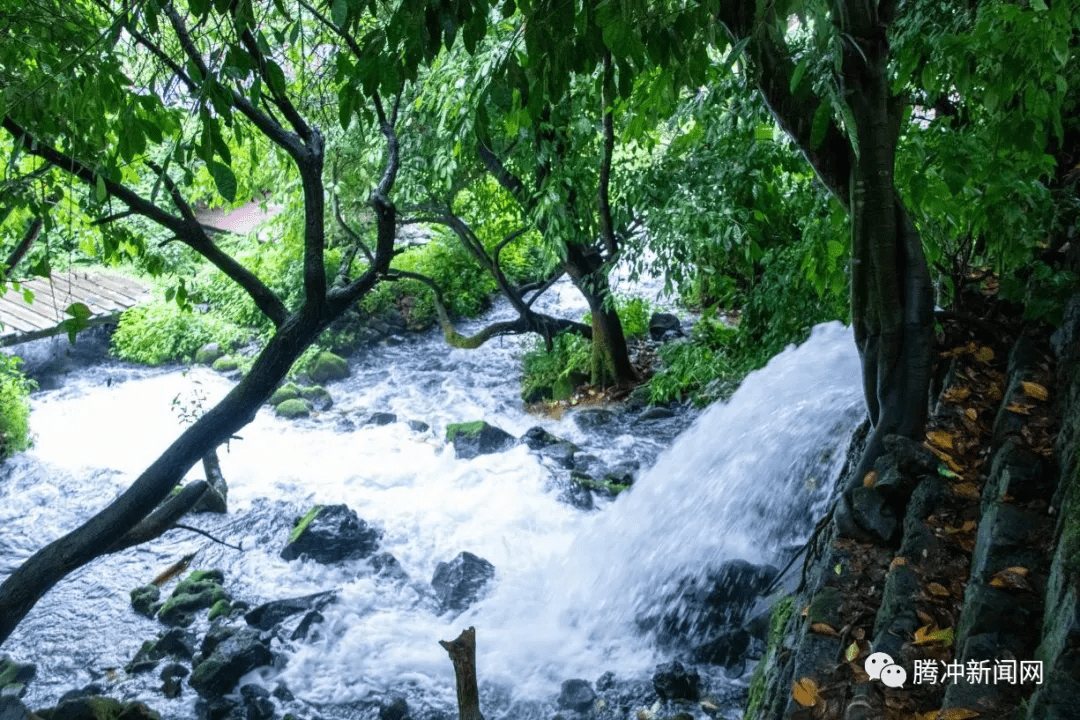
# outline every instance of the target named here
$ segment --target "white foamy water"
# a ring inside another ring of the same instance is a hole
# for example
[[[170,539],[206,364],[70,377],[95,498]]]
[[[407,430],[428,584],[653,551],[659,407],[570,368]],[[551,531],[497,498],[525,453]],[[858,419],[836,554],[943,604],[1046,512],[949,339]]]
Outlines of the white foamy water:
[[[517,344],[496,342],[477,352],[450,350],[434,337],[353,358],[353,377],[330,387],[336,407],[310,420],[288,423],[264,409],[219,458],[230,488],[228,516],[198,516],[190,522],[246,549],[242,554],[181,531],[78,570],[41,601],[3,650],[41,665],[29,698],[31,706],[48,704],[64,691],[97,680],[108,683],[106,670],[123,666],[162,626],[132,613],[126,594],[190,551],[200,550],[193,568],[221,567],[233,596],[254,604],[331,589],[340,591],[312,641],[274,643],[288,664],[257,674],[270,687],[280,682],[326,717],[358,717],[347,707],[394,689],[450,709],[454,702],[453,668],[437,640],[454,638],[466,626],[477,627],[479,676],[485,685],[508,685],[513,698],[546,699],[568,678],[594,679],[608,669],[629,677],[647,675],[661,658],[633,622],[677,580],[730,557],[773,562],[777,548],[796,542],[825,501],[852,428],[862,418],[858,362],[849,330],[835,324],[818,327],[806,345],[786,351],[748,379],[728,404],[712,406],[638,477],[634,489],[589,514],[558,501],[550,470],[522,445],[504,453],[460,461],[442,439],[446,423],[483,418],[518,436],[537,423],[611,462],[637,457],[651,463],[661,443],[643,426],[619,426],[602,436],[588,436],[569,419],[542,422],[524,413],[517,397]],[[35,396],[32,423],[38,435],[36,447],[0,472],[0,578],[42,544],[70,529],[125,487],[178,434],[172,399],[198,389],[213,403],[232,384],[206,369],[151,371],[110,366],[85,371],[63,388]],[[375,580],[364,560],[326,567],[306,560],[288,563],[278,557],[294,519],[314,504],[344,503],[384,532],[381,549],[395,555],[410,580],[400,585]],[[438,617],[431,612],[427,588],[436,565],[467,550],[494,563],[497,578],[486,597],[457,618]],[[115,681],[109,692],[142,697],[168,715],[190,716],[194,693],[170,702],[148,693],[157,681],[154,672],[140,679]],[[337,422],[378,410],[428,422],[433,431],[416,433],[403,422],[342,432]]]

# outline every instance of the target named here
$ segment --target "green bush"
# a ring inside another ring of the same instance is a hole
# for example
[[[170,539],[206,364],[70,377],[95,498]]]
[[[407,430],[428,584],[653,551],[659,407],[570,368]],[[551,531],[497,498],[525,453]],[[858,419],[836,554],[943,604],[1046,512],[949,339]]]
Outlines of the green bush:
[[[731,394],[741,379],[753,368],[747,357],[739,352],[737,346],[738,331],[708,318],[704,318],[695,325],[690,338],[680,342],[668,343],[660,347],[658,354],[663,363],[661,368],[649,381],[649,403],[661,403],[679,400],[688,397],[699,407]]]
[[[149,365],[157,365],[172,361],[190,362],[199,348],[210,342],[217,342],[225,346],[240,341],[242,337],[241,331],[214,315],[180,309],[175,303],[158,301],[135,306],[124,313],[112,338],[112,349],[115,356],[123,360]]]
[[[651,305],[647,300],[635,297],[617,304],[617,313],[620,319],[624,334],[628,338],[638,338],[647,336],[649,332],[649,323],[653,309]]]
[[[29,393],[36,385],[31,381],[26,379],[18,369],[22,361],[17,357],[9,357],[0,353],[0,457],[8,457],[29,447],[31,443],[29,432]]]
[[[528,397],[538,389],[554,387],[561,382],[565,383],[573,373],[589,374],[591,370],[591,345],[590,341],[576,334],[564,333],[554,338],[552,352],[547,352],[543,339],[537,338],[532,349],[528,350],[523,357],[522,397]]]

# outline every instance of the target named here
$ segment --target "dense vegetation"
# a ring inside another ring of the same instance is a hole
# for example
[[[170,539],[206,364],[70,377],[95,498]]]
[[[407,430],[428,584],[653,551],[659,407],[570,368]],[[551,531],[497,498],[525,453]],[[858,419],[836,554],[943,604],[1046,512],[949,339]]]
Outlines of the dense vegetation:
[[[1047,321],[1059,319],[1064,296],[1076,289],[1077,162],[1080,157],[1080,7],[1066,2],[977,0],[960,5],[929,0],[672,2],[528,0],[226,2],[206,0],[82,1],[37,0],[0,12],[0,148],[7,157],[0,183],[0,237],[10,252],[4,271],[10,281],[78,262],[120,263],[162,279],[166,300],[132,312],[117,332],[116,353],[147,363],[187,358],[202,341],[259,343],[236,390],[187,430],[118,502],[67,537],[42,549],[0,587],[0,642],[50,585],[102,552],[153,534],[140,524],[192,465],[245,424],[287,373],[319,347],[349,348],[365,315],[397,309],[415,327],[437,322],[455,347],[475,347],[503,333],[534,333],[541,345],[525,359],[529,386],[583,382],[625,388],[642,380],[630,357],[647,311],[642,300],[614,296],[610,274],[619,265],[662,275],[677,299],[703,314],[690,340],[664,348],[649,394],[656,402],[689,395],[702,402],[725,393],[742,375],[821,320],[851,317],[862,360],[867,407],[875,427],[862,463],[872,463],[888,433],[920,436],[925,420],[936,307],[963,315],[966,286],[993,292]],[[286,209],[270,239],[212,237],[194,218],[199,203],[232,207],[266,191]],[[566,274],[591,308],[587,318],[553,318],[533,310],[534,298]],[[465,338],[454,329],[454,317],[479,313],[493,291],[505,296],[519,316]],[[25,444],[22,384],[5,371],[6,451]],[[405,226],[423,227],[427,243],[406,242]],[[87,309],[73,305],[70,326],[76,331]]]

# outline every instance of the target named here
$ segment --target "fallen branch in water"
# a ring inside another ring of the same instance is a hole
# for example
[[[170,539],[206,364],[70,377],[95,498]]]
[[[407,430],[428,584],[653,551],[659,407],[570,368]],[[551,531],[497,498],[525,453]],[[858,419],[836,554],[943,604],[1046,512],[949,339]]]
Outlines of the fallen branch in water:
[[[458,638],[452,641],[439,641],[440,645],[447,650],[454,667],[456,680],[459,711],[459,720],[484,720],[479,708],[479,701],[475,660],[475,627],[469,627],[460,634]]]

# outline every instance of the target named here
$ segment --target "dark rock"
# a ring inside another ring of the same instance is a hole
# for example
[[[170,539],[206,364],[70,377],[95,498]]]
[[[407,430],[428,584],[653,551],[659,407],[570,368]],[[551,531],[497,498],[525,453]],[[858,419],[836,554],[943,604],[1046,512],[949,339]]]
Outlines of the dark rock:
[[[177,585],[172,594],[162,607],[158,614],[158,620],[167,625],[186,627],[194,621],[195,612],[212,607],[221,600],[230,600],[229,596],[222,586],[223,574],[217,570],[195,571]]]
[[[26,691],[26,685],[34,678],[37,668],[35,664],[29,663],[25,664],[16,662],[5,656],[0,658],[0,694],[7,696],[22,697]]]
[[[988,583],[993,574],[1009,566],[1036,567],[1044,560],[1045,555],[1038,542],[1040,535],[1051,531],[1049,519],[1044,515],[1001,503],[992,503],[979,522],[975,549],[972,555],[970,577]]]
[[[163,684],[161,688],[162,694],[166,697],[172,699],[180,696],[182,692],[182,679],[188,675],[190,671],[187,667],[178,663],[170,663],[163,668],[160,674]]]
[[[583,430],[588,430],[597,428],[611,423],[615,417],[615,413],[609,410],[598,408],[592,408],[577,411],[573,414],[573,418],[576,425]]]
[[[655,313],[650,317],[649,326],[650,337],[655,341],[659,341],[664,338],[665,334],[671,332],[677,336],[682,334],[681,327],[681,322],[677,316],[669,313]]]
[[[559,708],[585,713],[593,706],[597,696],[589,682],[582,679],[572,679],[563,681],[557,703]]]
[[[253,628],[241,628],[233,635],[216,646],[211,654],[195,667],[189,683],[202,697],[220,696],[229,693],[243,675],[258,667],[270,664],[273,659],[270,650],[260,639],[260,632]]]
[[[0,720],[33,720],[37,717],[32,714],[16,696],[0,694]]]
[[[1011,438],[1004,442],[993,458],[989,475],[981,497],[982,512],[986,515],[992,503],[1004,501],[1007,496],[1012,498],[1012,503],[1025,503],[1051,496],[1053,491],[1054,478],[1047,465],[1040,456],[1022,447],[1020,443]]]
[[[550,433],[541,426],[534,426],[525,432],[520,439],[530,450],[537,451],[548,446],[563,442],[560,438]]]
[[[190,660],[194,655],[197,644],[197,639],[195,633],[177,628],[172,628],[164,633],[155,644],[155,649],[163,655]]]
[[[550,459],[556,464],[564,468],[569,469],[573,468],[575,463],[575,456],[578,451],[578,447],[572,443],[563,441],[543,448],[539,452],[540,456]]]
[[[325,388],[320,385],[299,387],[298,390],[300,397],[308,401],[311,405],[313,409],[319,412],[324,412],[330,410],[334,404],[332,396]]]
[[[211,625],[204,637],[200,648],[200,652],[204,658],[209,656],[218,645],[222,642],[233,636],[240,629],[237,627],[216,623]]]
[[[595,684],[597,692],[605,692],[615,687],[616,683],[616,677],[613,671],[605,671],[597,680]]]
[[[347,418],[339,418],[335,421],[334,428],[337,431],[346,433],[355,431],[356,427],[355,423],[351,420]]]
[[[283,684],[278,684],[272,693],[272,696],[282,702],[291,702],[296,699],[292,692]]]
[[[479,598],[484,586],[495,576],[495,568],[490,562],[468,552],[462,552],[449,563],[440,562],[437,566],[431,582],[440,606],[440,613],[451,611],[458,613],[463,611]]]
[[[396,697],[386,703],[380,705],[379,712],[379,720],[407,720],[410,714],[407,702],[403,697]]]
[[[375,412],[368,417],[364,424],[367,425],[383,426],[397,422],[397,418],[396,414],[387,412]]]
[[[653,686],[658,696],[663,700],[684,700],[697,701],[701,695],[701,679],[699,674],[696,670],[684,668],[677,660],[669,663],[659,665],[653,677]]]
[[[332,590],[306,596],[269,602],[259,606],[246,614],[245,619],[250,626],[263,630],[269,630],[290,616],[314,609],[319,611],[336,598]]]
[[[740,628],[722,631],[711,639],[692,648],[692,656],[695,662],[718,665],[725,667],[741,666],[746,661],[746,654],[750,646],[751,635],[747,630]]]
[[[598,479],[611,472],[609,468],[598,458],[594,455],[583,453],[577,453],[573,458],[573,470],[577,473],[599,481]]]
[[[121,714],[124,709],[124,705],[116,699],[99,696],[84,696],[71,699],[58,704],[51,712],[51,720],[112,720]]]
[[[318,384],[323,384],[331,380],[340,380],[350,376],[350,371],[347,360],[330,352],[325,351],[317,355],[309,365],[308,374],[312,381]]]
[[[870,534],[878,542],[887,544],[892,541],[899,527],[899,523],[891,507],[886,504],[884,496],[874,487],[856,487],[850,494],[852,515],[857,525]]]
[[[873,630],[873,646],[876,651],[885,652],[896,658],[901,648],[921,624],[918,617],[916,599],[919,584],[916,575],[909,565],[898,565],[892,569],[886,577],[880,607],[877,614]]]
[[[430,430],[430,425],[424,422],[417,420],[408,420],[406,423],[411,430],[418,433],[424,433]]]
[[[57,705],[63,704],[70,700],[102,695],[105,691],[102,685],[95,683],[91,683],[83,688],[67,691],[58,700]]]
[[[292,560],[304,555],[319,563],[328,564],[351,559],[359,559],[370,556],[378,547],[382,532],[370,526],[352,510],[343,505],[315,506],[295,526],[285,547],[280,554],[283,559]]]
[[[294,641],[307,639],[312,627],[317,624],[322,623],[325,619],[323,615],[317,610],[313,610],[308,612],[298,625],[289,638]]]
[[[160,598],[160,589],[154,585],[146,585],[133,589],[130,593],[131,602],[134,610],[141,615],[152,619],[157,610],[156,604]]]
[[[647,422],[651,421],[671,418],[675,416],[674,411],[666,407],[660,406],[656,406],[645,409],[635,420],[635,423]]]
[[[223,720],[227,717],[235,710],[241,707],[239,703],[235,700],[218,697],[210,698],[201,698],[196,699],[195,708],[196,717],[200,720]]]
[[[578,509],[584,511],[589,511],[594,509],[595,505],[591,491],[579,482],[572,482],[560,492],[557,499]]]
[[[480,455],[502,452],[513,446],[516,442],[516,438],[499,428],[482,421],[465,423],[449,424],[446,429],[446,440],[454,445],[456,458],[467,459],[475,458]]]
[[[368,561],[377,577],[396,582],[408,580],[408,576],[396,558],[391,554],[387,552],[383,552],[372,556]]]
[[[270,692],[261,686],[254,684],[241,685],[240,691],[247,713],[247,720],[269,720],[274,714],[275,708],[273,703],[270,699]]]

